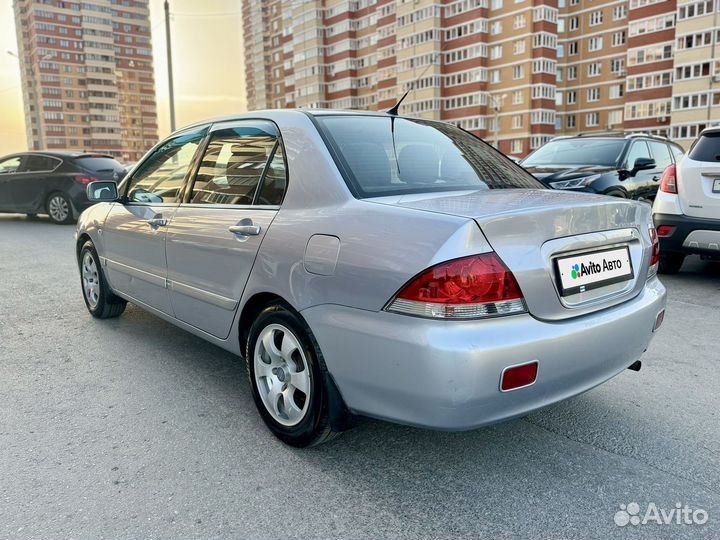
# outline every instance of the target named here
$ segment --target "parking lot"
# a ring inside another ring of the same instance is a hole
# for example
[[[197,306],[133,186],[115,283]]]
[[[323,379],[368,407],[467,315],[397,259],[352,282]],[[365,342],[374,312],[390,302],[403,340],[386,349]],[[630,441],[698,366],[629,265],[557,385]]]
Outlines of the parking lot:
[[[74,254],[73,227],[52,225],[47,219],[10,215],[0,218],[0,537],[145,538],[498,538],[532,537],[597,538],[720,538],[720,382],[720,265],[689,258],[680,275],[662,278],[670,291],[665,324],[645,355],[640,373],[626,371],[600,388],[519,420],[465,433],[434,432],[368,420],[329,444],[305,451],[285,447],[265,428],[253,405],[244,367],[238,358],[132,306],[118,319],[99,321],[88,315],[82,300]],[[669,511],[679,504],[706,511],[710,519],[704,525],[648,524],[617,526],[613,517],[632,501],[644,510],[650,503]]]

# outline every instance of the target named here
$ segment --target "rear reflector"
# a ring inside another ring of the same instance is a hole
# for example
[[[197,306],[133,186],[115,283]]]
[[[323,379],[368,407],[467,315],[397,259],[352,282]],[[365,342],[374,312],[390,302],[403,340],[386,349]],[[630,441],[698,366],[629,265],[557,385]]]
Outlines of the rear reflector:
[[[98,179],[94,177],[90,176],[80,175],[74,175],[73,178],[75,182],[85,185],[98,181]]]
[[[664,308],[659,314],[658,312],[653,330],[653,332],[659,329],[662,324],[664,320],[665,312]]]
[[[658,237],[663,237],[663,238],[671,236],[675,230],[675,227],[671,226],[664,225],[657,228],[657,233]]]
[[[492,317],[527,312],[522,293],[514,276],[496,254],[491,252],[457,259],[436,265],[421,273],[404,286],[389,303],[385,309],[393,312],[424,317],[450,319],[472,319]]]
[[[538,361],[533,362],[521,365],[505,368],[502,374],[501,379],[500,389],[504,392],[530,386],[535,382],[537,376],[538,366]]]
[[[652,244],[651,258],[649,267],[648,272],[647,279],[649,279],[657,274],[660,260],[660,248],[658,234],[654,226],[650,225],[649,228],[650,237]]]

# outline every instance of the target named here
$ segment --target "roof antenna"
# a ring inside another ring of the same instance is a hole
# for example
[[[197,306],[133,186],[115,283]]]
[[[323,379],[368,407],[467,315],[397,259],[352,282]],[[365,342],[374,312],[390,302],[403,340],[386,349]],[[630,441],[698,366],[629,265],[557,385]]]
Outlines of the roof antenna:
[[[435,57],[431,61],[414,81],[409,85],[408,89],[402,96],[394,106],[385,113],[387,114],[397,116],[399,111],[399,108],[403,101],[411,91],[414,91],[415,85],[435,62],[439,58],[442,51],[435,53]]]

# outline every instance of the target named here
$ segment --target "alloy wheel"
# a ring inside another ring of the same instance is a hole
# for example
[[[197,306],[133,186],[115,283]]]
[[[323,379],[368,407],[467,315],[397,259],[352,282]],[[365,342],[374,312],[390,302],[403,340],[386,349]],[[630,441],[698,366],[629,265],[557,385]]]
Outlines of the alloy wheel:
[[[278,324],[270,324],[261,331],[255,344],[254,357],[254,375],[259,394],[266,409],[275,421],[287,427],[295,426],[301,422],[307,413],[311,400],[312,384],[309,367],[303,350],[297,337],[285,326]]]
[[[63,222],[68,218],[69,214],[69,206],[67,200],[63,196],[59,195],[55,195],[49,200],[48,207],[48,211],[50,215],[55,221],[59,222]]]
[[[82,272],[83,290],[85,297],[92,308],[96,307],[99,300],[100,288],[98,268],[92,255],[89,251],[84,254],[82,264]]]

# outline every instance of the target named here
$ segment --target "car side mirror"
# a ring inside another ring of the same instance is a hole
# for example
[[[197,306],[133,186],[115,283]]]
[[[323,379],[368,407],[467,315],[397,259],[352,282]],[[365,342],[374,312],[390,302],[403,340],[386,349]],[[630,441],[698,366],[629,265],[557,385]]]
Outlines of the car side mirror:
[[[647,158],[641,157],[636,159],[633,165],[633,169],[632,170],[633,174],[639,171],[644,170],[652,169],[656,168],[656,161],[651,158]]]
[[[86,192],[88,200],[93,203],[102,202],[113,202],[118,200],[118,195],[117,184],[112,181],[96,181],[87,185]]]

